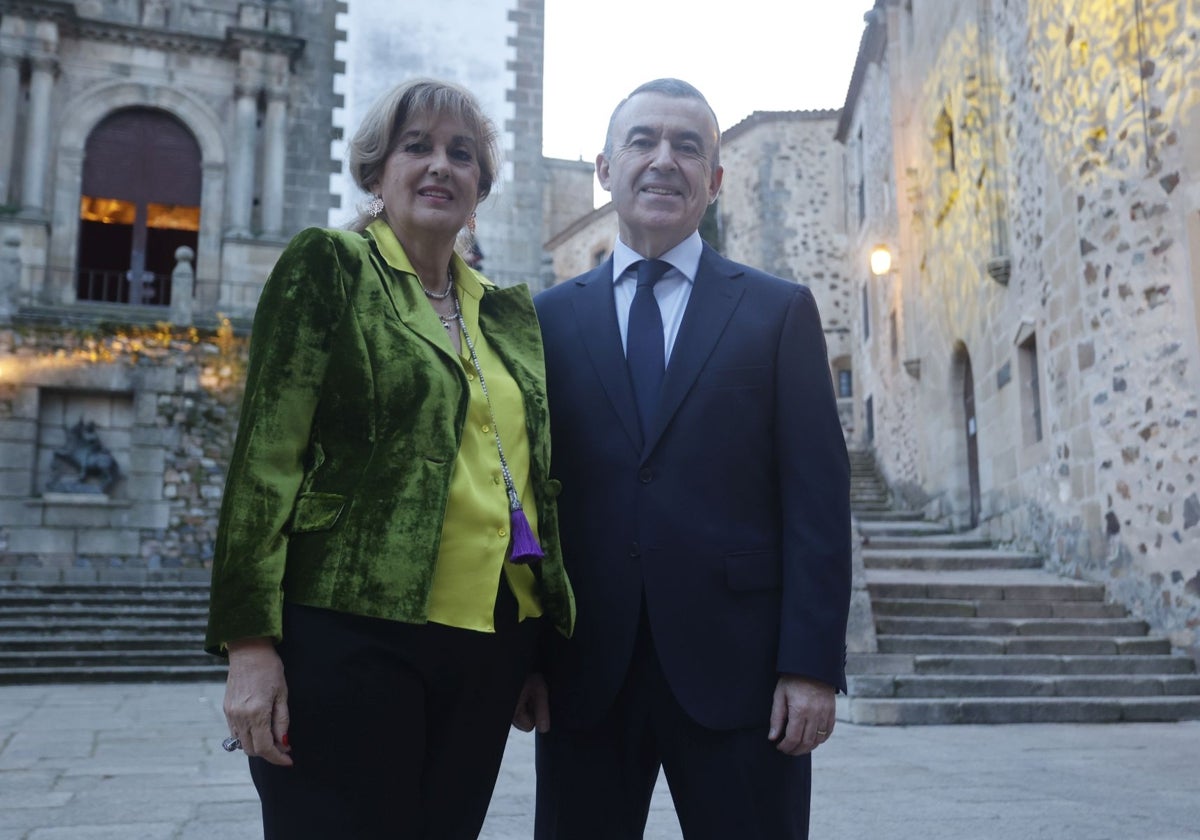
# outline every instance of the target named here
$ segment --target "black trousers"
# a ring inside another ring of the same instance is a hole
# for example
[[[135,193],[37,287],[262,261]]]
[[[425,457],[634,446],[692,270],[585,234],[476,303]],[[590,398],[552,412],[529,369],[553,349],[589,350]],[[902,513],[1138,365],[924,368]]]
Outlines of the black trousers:
[[[284,606],[284,640],[279,648],[289,689],[290,741],[294,766],[287,768],[250,758],[250,770],[261,800],[265,840],[376,840],[380,838],[457,840],[477,837],[487,812],[520,688],[531,664],[537,621],[517,622],[516,601],[501,582],[495,635],[433,624],[413,625],[294,605]]]
[[[615,704],[594,728],[569,731],[551,721],[551,732],[536,739],[537,787],[535,840],[641,840],[660,766],[665,774],[684,837],[688,840],[800,840],[807,839],[811,784],[811,756],[788,757],[767,740],[769,709],[764,709],[761,726],[741,730],[717,731],[698,725],[679,705],[664,677],[644,615],[632,662]]]

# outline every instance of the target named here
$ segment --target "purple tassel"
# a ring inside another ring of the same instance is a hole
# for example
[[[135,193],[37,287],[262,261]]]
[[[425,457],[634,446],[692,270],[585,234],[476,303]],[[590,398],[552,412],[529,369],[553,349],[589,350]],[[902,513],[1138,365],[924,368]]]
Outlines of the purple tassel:
[[[529,564],[542,560],[544,554],[522,509],[518,507],[512,510],[511,523],[512,540],[510,561],[517,564]]]

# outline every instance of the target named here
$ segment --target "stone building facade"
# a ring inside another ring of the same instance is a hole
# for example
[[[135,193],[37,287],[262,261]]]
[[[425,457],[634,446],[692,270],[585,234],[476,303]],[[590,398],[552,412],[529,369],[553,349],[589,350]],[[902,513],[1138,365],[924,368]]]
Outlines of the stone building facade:
[[[1200,656],[1200,182],[1200,1],[1148,0],[1130,5],[1082,0],[878,0],[871,12],[837,133],[846,150],[849,263],[859,303],[854,331],[856,443],[871,448],[898,496],[929,515],[1007,543],[1040,550],[1062,573],[1107,583],[1111,595]],[[868,269],[868,253],[880,244],[892,254],[892,267],[875,277]]]
[[[591,206],[591,165],[540,157],[543,0],[456,1],[418,13],[392,5],[332,0],[216,0],[201,6],[174,0],[0,0],[0,573],[109,578],[206,574],[243,385],[249,326],[264,281],[289,238],[304,227],[347,221],[336,217],[344,136],[382,89],[410,76],[432,75],[457,81],[475,91],[500,128],[505,162],[493,197],[479,212],[485,271],[500,283],[546,284],[549,262],[541,243]],[[358,33],[399,33],[400,39],[345,44],[350,20]],[[366,92],[344,82],[354,75],[382,86]],[[404,26],[379,25],[400,13]]]
[[[99,568],[136,570],[202,567],[209,555],[236,415],[246,344],[244,333],[266,275],[289,237],[304,226],[324,223],[331,203],[333,78],[338,71],[336,14],[345,6],[328,0],[215,0],[202,6],[171,0],[0,0],[0,454],[0,567],[32,567],[87,577]]]

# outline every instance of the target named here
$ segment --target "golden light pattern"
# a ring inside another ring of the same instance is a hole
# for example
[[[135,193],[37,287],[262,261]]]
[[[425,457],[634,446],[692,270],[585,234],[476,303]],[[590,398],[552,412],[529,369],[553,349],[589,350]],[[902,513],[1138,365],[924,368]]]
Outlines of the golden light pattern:
[[[910,220],[919,282],[910,288],[920,301],[914,311],[937,325],[922,334],[975,344],[974,337],[963,332],[990,320],[989,312],[999,305],[983,271],[983,263],[992,253],[990,214],[993,206],[986,191],[991,187],[984,152],[988,119],[998,118],[987,114],[981,78],[979,32],[975,26],[963,25],[949,33],[932,62],[919,95],[914,98],[915,110],[910,130],[917,132],[910,145],[920,154],[906,172],[906,188],[912,200],[914,217]],[[999,83],[999,68],[988,74]]]
[[[200,207],[193,207],[152,203],[148,205],[147,224],[148,228],[193,231],[199,231]]]
[[[1029,30],[1032,82],[1039,95],[1039,112],[1047,130],[1053,162],[1070,168],[1082,187],[1104,178],[1127,176],[1155,169],[1163,146],[1181,141],[1168,127],[1180,125],[1186,111],[1199,100],[1200,92],[1186,81],[1195,78],[1200,54],[1195,40],[1200,33],[1200,3],[1191,0],[1029,0]]]
[[[105,224],[112,224],[133,225],[136,217],[136,209],[133,203],[119,199],[85,196],[81,196],[80,218],[84,221],[97,222]]]

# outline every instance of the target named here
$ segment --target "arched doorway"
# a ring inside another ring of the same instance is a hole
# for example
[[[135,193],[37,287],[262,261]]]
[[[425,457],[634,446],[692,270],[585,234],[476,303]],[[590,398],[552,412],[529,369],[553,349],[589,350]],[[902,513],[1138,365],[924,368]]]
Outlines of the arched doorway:
[[[186,245],[196,252],[199,228],[201,187],[201,153],[195,137],[181,122],[163,111],[145,108],[128,108],[109,115],[93,129],[85,144],[76,271],[76,294],[77,300],[164,306],[171,303],[171,273],[174,268],[176,248]]]
[[[969,528],[974,528],[979,525],[981,514],[981,496],[978,445],[978,429],[973,372],[969,353],[964,345],[960,344],[955,350],[953,370],[961,386],[959,392],[961,410],[961,438],[965,444],[964,450],[968,489]]]

